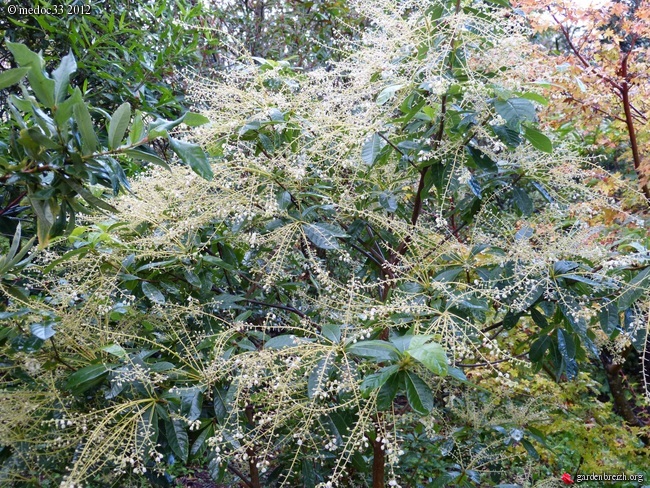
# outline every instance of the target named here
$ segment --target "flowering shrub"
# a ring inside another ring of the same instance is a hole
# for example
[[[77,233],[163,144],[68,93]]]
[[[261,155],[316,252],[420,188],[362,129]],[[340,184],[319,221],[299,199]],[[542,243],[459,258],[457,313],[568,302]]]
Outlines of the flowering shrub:
[[[615,364],[631,346],[642,354],[648,340],[648,242],[614,245],[601,232],[599,214],[619,207],[593,183],[605,174],[538,127],[538,109],[549,102],[534,90],[536,81],[524,68],[529,49],[522,20],[499,2],[382,0],[355,5],[374,23],[339,63],[303,73],[284,62],[248,58],[211,80],[190,78],[190,98],[209,121],[191,134],[212,157],[209,179],[201,179],[186,167],[154,168],[132,181],[132,194],[115,199],[113,216],[89,216],[62,241],[34,257],[19,277],[22,295],[7,302],[1,338],[7,370],[2,405],[30,405],[4,425],[4,480],[47,475],[67,486],[108,484],[118,476],[145,476],[158,486],[170,483],[167,466],[205,458],[214,478],[238,477],[248,486],[408,486],[408,435],[421,434],[425,441],[445,436],[434,483],[461,485],[521,482],[560,483],[523,469],[546,446],[543,434],[532,424],[544,421],[539,408],[512,402],[497,414],[476,415],[478,403],[494,397],[495,406],[518,382],[507,369],[513,364],[534,374],[542,369],[557,381],[575,378],[587,360],[607,353]],[[435,423],[469,418],[467,435],[438,427]],[[486,368],[490,390],[486,390],[474,368]],[[473,401],[475,389],[487,395]]]

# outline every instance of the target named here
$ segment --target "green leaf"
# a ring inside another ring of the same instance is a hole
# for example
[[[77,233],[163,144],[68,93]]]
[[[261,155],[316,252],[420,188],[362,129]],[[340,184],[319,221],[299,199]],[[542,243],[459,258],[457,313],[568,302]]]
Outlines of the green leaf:
[[[201,114],[193,112],[186,112],[183,117],[183,123],[191,127],[195,127],[203,125],[210,122],[208,118]]]
[[[573,338],[570,333],[563,329],[557,329],[558,348],[565,361],[568,361],[575,358],[576,348]]]
[[[331,224],[321,223],[310,224],[303,224],[302,228],[304,233],[311,242],[319,248],[328,250],[340,248],[336,238],[343,238],[349,236],[339,227]]]
[[[264,349],[282,349],[286,348],[295,347],[299,345],[306,340],[291,334],[281,335],[274,337],[267,341],[264,345]]]
[[[129,156],[135,159],[151,163],[162,167],[171,172],[171,169],[167,163],[162,159],[155,154],[146,151],[141,148],[136,148],[134,149],[125,150],[124,154]]]
[[[624,293],[619,298],[617,303],[618,305],[619,311],[623,311],[631,307],[633,303],[648,292],[646,280],[650,279],[650,267],[647,267],[636,275],[627,285]]]
[[[532,362],[539,362],[543,357],[548,348],[551,346],[552,342],[551,338],[547,335],[543,335],[536,340],[531,346],[529,353],[529,357]]]
[[[189,165],[192,169],[195,172],[206,180],[211,180],[213,176],[212,169],[204,151],[196,144],[185,142],[169,137],[170,146],[183,162]]]
[[[398,206],[396,197],[393,193],[388,191],[384,191],[379,194],[379,202],[382,207],[389,213],[393,213],[397,210]]]
[[[39,101],[48,108],[54,107],[55,103],[55,81],[49,78],[43,73],[44,63],[42,56],[29,50],[25,45],[17,43],[7,42],[6,44],[20,67],[29,67],[27,74],[31,88]]]
[[[198,419],[201,413],[203,401],[203,394],[200,388],[196,387],[187,388],[181,389],[181,414],[189,420],[193,421]]]
[[[379,361],[394,361],[399,359],[399,352],[397,348],[388,342],[379,340],[369,340],[365,341],[362,341],[348,345],[346,349],[348,353],[367,358],[375,359]]]
[[[131,107],[129,103],[125,102],[118,107],[112,115],[108,125],[108,144],[110,149],[114,149],[120,146],[125,133],[131,118]]]
[[[16,62],[21,66],[28,66],[33,65],[37,67],[41,70],[44,68],[44,61],[40,55],[30,50],[28,47],[21,43],[15,43],[7,41],[6,45],[12,54]]]
[[[399,365],[391,365],[381,369],[377,372],[366,376],[363,380],[360,386],[361,392],[366,395],[372,391],[380,388],[394,375],[399,371]]]
[[[17,83],[26,75],[30,68],[28,67],[24,67],[20,68],[16,68],[7,70],[0,73],[0,90],[4,89]]]
[[[414,411],[422,415],[428,414],[434,408],[434,399],[431,390],[421,378],[412,372],[407,371],[405,374],[405,379],[407,399]]]
[[[377,401],[376,406],[379,411],[387,410],[391,408],[394,399],[398,391],[400,383],[400,373],[389,376],[384,384],[381,386],[377,395]]]
[[[412,342],[409,348],[406,352],[421,363],[433,373],[440,376],[444,376],[447,374],[448,366],[448,360],[444,349],[439,343],[433,343],[417,344],[412,341]]]
[[[328,339],[331,343],[336,344],[340,343],[341,334],[341,330],[340,326],[333,324],[324,324],[321,329],[321,335]]]
[[[543,133],[528,125],[524,125],[524,137],[537,149],[544,152],[548,153],[552,153],[553,147],[551,140],[545,135]]]
[[[363,162],[370,166],[374,164],[378,157],[381,151],[386,144],[386,141],[377,133],[373,133],[364,144],[362,148],[361,157]]]
[[[229,410],[227,400],[228,388],[224,387],[216,386],[213,391],[213,405],[216,419],[219,423],[223,423],[223,421],[227,418]]]
[[[519,131],[510,129],[507,125],[492,125],[491,127],[498,138],[509,147],[518,147],[521,143],[521,139],[519,135]]]
[[[313,399],[316,394],[323,388],[328,379],[332,367],[333,361],[336,356],[333,352],[329,352],[321,359],[318,362],[311,372],[308,378],[308,398]]]
[[[78,103],[73,106],[73,112],[79,132],[80,132],[82,144],[82,151],[84,155],[90,155],[96,151],[98,144],[98,140],[95,132],[90,114],[86,103]]]
[[[184,462],[187,462],[189,451],[189,443],[188,436],[185,425],[185,422],[179,419],[171,419],[165,421],[165,429],[167,441],[175,455]]]
[[[536,122],[536,114],[534,105],[528,100],[521,98],[511,98],[505,101],[496,99],[494,102],[494,106],[498,114],[505,119],[507,127],[514,131],[519,131],[521,123],[525,121],[532,122]]]
[[[68,54],[62,58],[60,64],[52,73],[54,81],[54,95],[56,103],[62,102],[66,97],[69,84],[70,75],[77,71],[77,65],[71,49]]]
[[[471,146],[466,146],[465,148],[468,154],[477,167],[485,171],[496,171],[497,167],[496,163],[489,157],[484,153],[478,149]]]
[[[42,340],[46,340],[54,336],[56,332],[53,327],[55,323],[50,321],[43,323],[35,323],[30,325],[30,329],[32,334]]]
[[[142,117],[142,113],[136,109],[129,133],[128,140],[130,145],[132,145],[142,141],[145,135],[143,118]]]
[[[531,199],[525,190],[519,187],[513,187],[513,193],[514,201],[517,207],[522,213],[523,215],[527,216],[532,214],[534,209],[533,203]]]
[[[164,296],[157,287],[150,283],[146,282],[142,282],[141,287],[144,294],[150,300],[155,303],[160,304],[164,304],[166,300]]]
[[[77,371],[68,377],[65,385],[68,390],[75,394],[80,394],[101,382],[108,373],[109,369],[109,365],[101,364],[87,366]]]
[[[86,202],[96,208],[99,208],[109,212],[118,212],[115,208],[100,198],[96,197],[85,187],[76,181],[72,178],[66,178],[66,183],[82,197],[83,197]]]
[[[522,96],[520,97],[530,100],[534,101],[544,106],[548,105],[549,101],[543,96],[537,93],[533,92],[527,92],[520,95]]]
[[[405,86],[401,84],[396,85],[392,85],[385,88],[378,94],[376,101],[377,105],[383,105],[392,98],[394,97],[395,93]]]
[[[600,319],[601,328],[607,335],[611,335],[620,325],[619,309],[616,303],[611,300],[608,304],[601,309],[600,315],[599,319]]]

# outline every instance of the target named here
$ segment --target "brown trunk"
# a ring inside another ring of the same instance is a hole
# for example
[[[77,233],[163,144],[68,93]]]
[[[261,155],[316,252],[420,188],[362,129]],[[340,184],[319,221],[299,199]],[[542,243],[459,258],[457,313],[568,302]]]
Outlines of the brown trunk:
[[[249,465],[250,485],[254,488],[261,488],[259,472],[257,465],[257,458],[255,454],[255,450],[252,448],[250,448],[246,451],[249,457]],[[254,422],[253,408],[252,405],[247,405],[245,411],[247,419],[252,425]]]
[[[382,450],[383,444],[379,441],[375,440],[373,443],[373,455],[372,478],[372,488],[385,488],[385,454],[383,448]]]
[[[627,423],[631,426],[642,426],[645,424],[639,420],[625,397],[625,389],[622,381],[621,374],[622,364],[614,364],[609,355],[605,352],[601,352],[601,358],[608,381],[611,394],[613,398],[615,410],[617,414],[624,418]]]

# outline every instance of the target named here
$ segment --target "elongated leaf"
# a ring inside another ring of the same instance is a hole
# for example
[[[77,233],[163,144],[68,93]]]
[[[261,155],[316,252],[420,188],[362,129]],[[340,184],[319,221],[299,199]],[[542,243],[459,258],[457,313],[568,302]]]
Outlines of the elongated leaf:
[[[394,399],[399,389],[400,382],[400,378],[403,373],[398,373],[389,376],[384,384],[381,386],[377,395],[377,409],[381,411],[390,409]]]
[[[551,140],[545,135],[543,133],[528,125],[524,125],[524,136],[533,146],[541,151],[548,153],[552,153],[553,147]]]
[[[401,89],[405,85],[399,84],[395,85],[392,85],[385,88],[378,94],[376,101],[377,105],[383,105],[392,98],[394,97],[395,93]]]
[[[575,358],[576,351],[576,347],[573,338],[570,333],[563,329],[558,329],[557,334],[558,344],[558,348],[563,358],[567,361]]]
[[[30,68],[28,67],[24,67],[20,68],[16,68],[7,70],[0,73],[0,90],[4,89],[17,83],[25,77]]]
[[[350,344],[346,349],[350,353],[358,356],[375,359],[379,361],[393,361],[399,359],[399,352],[396,347],[388,342],[379,340],[368,340]]]
[[[536,114],[534,105],[528,100],[521,98],[511,98],[505,101],[499,100],[494,100],[494,106],[498,114],[502,116],[505,120],[507,125],[511,130],[518,131],[522,122],[526,121],[531,122],[536,121]]]
[[[302,228],[305,234],[310,241],[319,248],[328,250],[333,249],[338,249],[339,245],[337,241],[337,238],[347,237],[347,234],[338,227],[330,224],[322,223],[317,223],[313,224],[303,224]]]
[[[331,352],[326,354],[326,356],[319,360],[317,364],[311,372],[308,378],[308,397],[312,399],[322,390],[329,377],[335,355],[335,354]]]
[[[35,323],[30,325],[30,330],[32,334],[42,340],[46,340],[54,336],[56,332],[53,327],[55,322],[48,321],[43,323]]]
[[[607,334],[610,335],[620,326],[620,321],[618,305],[614,302],[610,302],[604,307],[603,307],[600,313],[600,322],[602,330]]]
[[[108,143],[110,149],[114,149],[120,146],[125,133],[131,118],[131,107],[129,103],[125,102],[118,107],[113,114],[108,125]]]
[[[374,390],[380,388],[394,375],[399,371],[399,365],[390,365],[392,366],[385,367],[381,369],[376,373],[371,374],[365,377],[360,386],[360,389],[363,394],[367,394]]]
[[[636,275],[626,286],[627,290],[618,298],[618,306],[620,311],[623,311],[627,309],[637,300],[643,295],[648,293],[648,286],[650,283],[650,267],[647,267]]]
[[[382,149],[386,144],[386,142],[379,134],[375,133],[363,144],[361,155],[362,161],[369,165],[373,165],[378,157]]]
[[[171,172],[171,169],[167,163],[162,159],[156,155],[152,153],[146,152],[139,148],[131,149],[124,151],[124,155],[125,154],[135,159],[151,163],[162,167]]]
[[[156,288],[153,284],[146,282],[141,283],[142,290],[146,297],[150,299],[153,303],[164,304],[166,300],[164,296],[157,287]]]
[[[76,394],[82,393],[92,387],[101,382],[108,373],[109,369],[109,366],[104,364],[93,365],[87,366],[73,373],[66,381],[66,388]]]
[[[196,144],[182,141],[169,137],[170,146],[183,162],[189,165],[192,170],[207,180],[211,180],[213,176],[212,169],[204,151]]]
[[[213,391],[213,405],[215,416],[219,423],[223,423],[228,415],[229,411],[229,406],[227,402],[228,388],[226,387],[216,386]]]
[[[98,145],[98,140],[93,125],[92,119],[85,103],[78,103],[73,106],[73,113],[76,121],[77,127],[81,135],[82,149],[84,155],[89,155],[95,152]]]
[[[188,434],[186,430],[185,423],[179,419],[171,419],[165,422],[165,427],[166,437],[173,452],[184,462],[186,462],[189,454],[189,445]]]
[[[186,112],[183,117],[183,123],[191,127],[195,127],[203,125],[209,123],[210,121],[208,118],[201,114],[193,112]]]
[[[446,376],[448,369],[448,361],[446,353],[443,347],[437,343],[413,344],[413,342],[406,352],[423,364],[428,369],[435,374],[441,376]]]
[[[203,402],[203,394],[200,388],[196,387],[186,388],[181,390],[181,414],[189,420],[193,421],[198,419],[201,413]]]
[[[55,85],[54,89],[55,101],[58,103],[63,101],[66,97],[69,84],[70,75],[77,71],[77,65],[71,49],[68,54],[62,58],[60,64],[52,73]]]
[[[282,335],[274,337],[267,341],[264,345],[264,349],[282,349],[286,348],[295,347],[305,340],[303,339],[291,334],[287,335]]]
[[[531,199],[525,190],[518,187],[513,188],[513,193],[514,201],[516,205],[522,213],[524,215],[531,215],[534,209],[534,205]]]
[[[536,362],[540,361],[543,357],[548,348],[551,346],[552,342],[551,338],[546,335],[543,335],[534,342],[531,346],[529,353],[529,357],[532,362]]]
[[[66,181],[69,186],[73,189],[89,204],[96,208],[99,208],[111,212],[117,212],[116,208],[99,198],[94,196],[89,190],[79,183],[71,178],[66,179]]]
[[[422,415],[428,414],[434,408],[434,399],[431,390],[421,378],[415,374],[407,371],[405,374],[405,378],[407,399],[414,411]]]

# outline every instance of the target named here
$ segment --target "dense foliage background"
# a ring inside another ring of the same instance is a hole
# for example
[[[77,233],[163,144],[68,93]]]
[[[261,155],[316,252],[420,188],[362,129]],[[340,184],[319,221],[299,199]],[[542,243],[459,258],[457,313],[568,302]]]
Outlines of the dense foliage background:
[[[627,474],[620,486],[647,486],[650,433],[650,273],[648,119],[650,4],[641,0],[604,2],[595,9],[571,3],[493,0],[290,0],[101,2],[90,6],[67,0],[56,5],[39,0],[29,5],[8,1],[0,18],[0,380],[0,483],[4,486],[185,486],[199,481],[206,486],[293,487],[563,486],[591,473]],[[17,8],[51,8],[50,12],[28,15]]]

